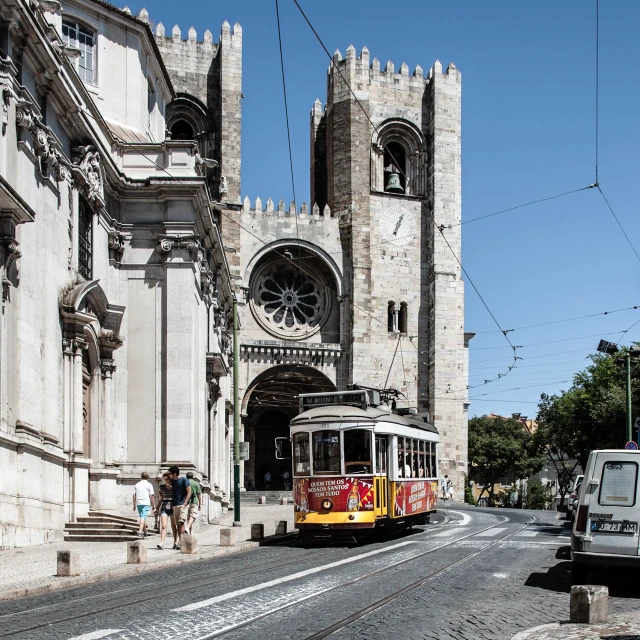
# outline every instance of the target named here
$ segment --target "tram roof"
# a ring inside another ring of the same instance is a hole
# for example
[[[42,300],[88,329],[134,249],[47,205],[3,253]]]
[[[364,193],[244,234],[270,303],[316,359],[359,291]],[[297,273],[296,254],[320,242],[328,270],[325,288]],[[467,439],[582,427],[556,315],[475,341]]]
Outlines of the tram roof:
[[[358,407],[346,405],[331,405],[318,407],[302,412],[291,420],[291,426],[299,426],[309,423],[340,420],[349,421],[368,421],[380,423],[389,423],[412,427],[437,434],[439,430],[433,425],[424,421],[421,417],[414,415],[401,416],[376,407],[369,407],[365,409]]]

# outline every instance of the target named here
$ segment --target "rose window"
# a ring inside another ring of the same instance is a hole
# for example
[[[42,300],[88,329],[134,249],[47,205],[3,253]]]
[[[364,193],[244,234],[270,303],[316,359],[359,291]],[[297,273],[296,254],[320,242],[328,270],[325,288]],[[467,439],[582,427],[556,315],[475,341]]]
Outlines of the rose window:
[[[305,338],[319,330],[326,320],[329,310],[327,291],[322,277],[306,263],[303,271],[298,269],[288,261],[279,260],[264,265],[253,278],[251,305],[256,318],[267,331],[280,337],[292,339]]]

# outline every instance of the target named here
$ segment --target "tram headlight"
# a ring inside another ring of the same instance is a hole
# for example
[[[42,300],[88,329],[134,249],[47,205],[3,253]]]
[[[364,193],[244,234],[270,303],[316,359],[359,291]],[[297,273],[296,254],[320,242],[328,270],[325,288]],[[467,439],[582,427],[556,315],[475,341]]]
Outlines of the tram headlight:
[[[332,501],[331,500],[327,498],[322,501],[321,505],[323,510],[328,511],[332,509],[333,505]]]

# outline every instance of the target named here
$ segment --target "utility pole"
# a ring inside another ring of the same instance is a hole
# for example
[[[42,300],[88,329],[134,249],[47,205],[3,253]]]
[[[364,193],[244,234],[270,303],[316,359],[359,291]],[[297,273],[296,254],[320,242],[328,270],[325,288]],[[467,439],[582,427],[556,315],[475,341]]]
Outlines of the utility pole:
[[[631,390],[631,354],[629,350],[625,355],[626,379],[626,412],[627,434],[627,442],[631,442],[633,440],[632,433],[632,413]]]
[[[239,372],[238,307],[237,301],[234,295],[233,306],[233,377],[234,411],[234,434],[233,451],[234,473],[234,526],[240,526],[241,522],[240,517],[240,449],[239,445],[240,429],[240,413],[239,386]]]

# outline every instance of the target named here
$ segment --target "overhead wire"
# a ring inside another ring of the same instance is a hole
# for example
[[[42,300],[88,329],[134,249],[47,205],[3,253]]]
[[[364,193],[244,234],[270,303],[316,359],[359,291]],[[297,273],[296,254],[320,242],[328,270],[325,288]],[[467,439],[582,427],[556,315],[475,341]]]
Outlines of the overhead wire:
[[[511,332],[533,328],[568,322],[601,316],[609,315],[622,312],[640,309],[640,305],[633,305],[635,306],[618,309],[579,316],[555,320],[539,323],[517,327],[505,331]],[[497,333],[497,330],[488,330],[486,331],[476,331],[475,334]]]

